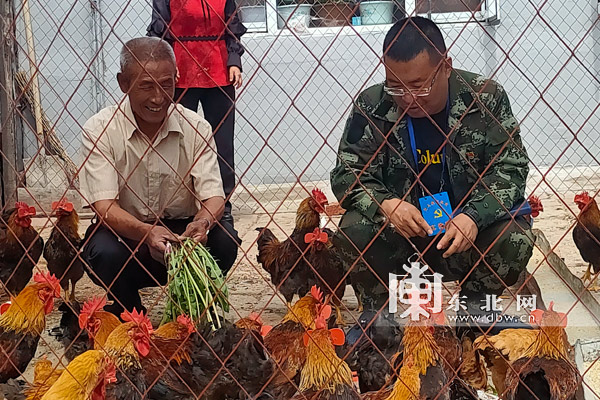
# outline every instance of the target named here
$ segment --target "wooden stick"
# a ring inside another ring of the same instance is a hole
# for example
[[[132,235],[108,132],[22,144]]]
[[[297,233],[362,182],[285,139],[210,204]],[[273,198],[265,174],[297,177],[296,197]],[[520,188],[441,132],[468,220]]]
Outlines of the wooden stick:
[[[29,0],[23,0],[23,13],[29,63],[31,80],[31,85],[33,93],[33,108],[36,124],[36,132],[42,142],[42,146],[45,143],[44,132],[42,124],[41,101],[39,86],[38,71],[36,60],[35,47],[31,23]]]
[[[12,206],[17,199],[18,175],[16,158],[16,127],[15,122],[16,106],[14,94],[14,80],[16,53],[15,55],[14,33],[11,22],[13,21],[13,0],[0,2],[0,35],[1,39],[0,44],[0,128],[2,132],[0,146],[2,153],[0,157],[0,163],[2,167],[2,174],[0,178],[3,184],[0,190],[0,203]]]

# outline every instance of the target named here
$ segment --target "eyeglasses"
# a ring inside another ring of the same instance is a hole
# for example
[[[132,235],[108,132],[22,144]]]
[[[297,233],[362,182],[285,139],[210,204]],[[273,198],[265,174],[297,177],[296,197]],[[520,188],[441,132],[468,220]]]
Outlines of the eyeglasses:
[[[408,94],[410,94],[415,97],[424,97],[429,96],[435,83],[437,77],[443,63],[437,67],[437,68],[429,88],[413,89],[394,88],[386,86],[382,87],[385,93],[391,96],[402,97]]]

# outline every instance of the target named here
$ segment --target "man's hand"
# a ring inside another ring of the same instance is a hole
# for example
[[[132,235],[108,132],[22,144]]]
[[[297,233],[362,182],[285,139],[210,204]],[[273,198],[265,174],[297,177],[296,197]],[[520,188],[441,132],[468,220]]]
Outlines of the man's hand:
[[[210,223],[206,218],[201,218],[188,224],[185,232],[180,236],[187,237],[191,238],[197,242],[204,244],[206,244],[208,238],[207,235]]]
[[[384,200],[381,206],[381,208],[384,214],[390,221],[395,229],[400,233],[407,238],[418,236],[423,237],[433,232],[431,228],[423,218],[419,210],[414,205],[396,198],[392,199]]]
[[[170,231],[166,228],[162,226],[154,226],[150,231],[146,239],[146,243],[149,247],[151,256],[157,261],[164,262],[164,252],[165,252],[167,243],[171,242],[175,242],[179,239]]]
[[[242,86],[242,74],[240,68],[236,66],[230,66],[229,69],[229,80],[237,90],[238,89]]]
[[[471,247],[478,234],[478,228],[474,221],[468,216],[464,214],[460,214],[446,223],[446,231],[442,238],[437,245],[438,250],[446,249],[452,240],[451,245],[443,255],[444,259],[452,255],[466,251]]]

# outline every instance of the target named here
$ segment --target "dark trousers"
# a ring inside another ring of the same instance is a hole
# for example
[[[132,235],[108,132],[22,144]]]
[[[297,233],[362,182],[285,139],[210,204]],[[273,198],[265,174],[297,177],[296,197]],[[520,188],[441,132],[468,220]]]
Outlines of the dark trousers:
[[[167,270],[165,266],[151,257],[147,244],[140,245],[133,257],[131,252],[139,245],[137,241],[117,237],[110,229],[101,224],[93,224],[87,229],[84,242],[86,243],[82,253],[83,260],[87,263],[87,272],[93,282],[101,287],[108,288],[109,299],[114,300],[114,306],[109,307],[111,312],[120,313],[123,309],[132,310],[134,307],[139,310],[143,308],[138,290],[145,287],[154,287],[167,284]],[[224,275],[232,266],[237,256],[238,247],[241,243],[237,232],[231,223],[223,220],[209,232],[207,244],[211,254],[216,260]],[[163,220],[164,225],[174,233],[179,234],[184,232],[187,225],[192,219],[179,220]]]
[[[235,112],[234,104],[235,98],[235,88],[231,85],[223,87],[207,88],[191,88],[185,89],[177,88],[175,94],[175,98],[178,103],[191,110],[197,112],[199,103],[201,102],[204,114],[204,118],[208,121],[212,128],[218,154],[218,162],[223,183],[223,187],[226,197],[225,214],[230,213],[231,209],[230,196],[234,189],[235,185],[234,140]]]
[[[475,241],[475,248],[451,256],[447,259],[441,258],[444,251],[439,251],[435,247],[439,238],[410,238],[412,242],[423,256],[425,261],[434,271],[442,274],[444,281],[459,280],[461,287],[461,295],[467,296],[466,306],[475,309],[480,306],[487,295],[500,295],[506,287],[513,285],[527,265],[533,250],[533,239],[529,225],[522,216],[513,220],[499,221],[480,231]],[[364,253],[364,259],[371,269],[361,259],[352,269],[349,275],[355,288],[361,296],[364,308],[376,311],[384,305],[389,296],[387,286],[389,273],[406,275],[402,267],[416,251],[409,241],[388,226],[379,233],[382,225],[365,219],[358,211],[347,211],[340,221],[340,231],[333,238],[335,244],[341,249],[346,261],[345,265],[350,268],[360,256],[356,249]],[[480,252],[484,254],[486,262],[482,262]],[[426,275],[433,273],[427,270]]]

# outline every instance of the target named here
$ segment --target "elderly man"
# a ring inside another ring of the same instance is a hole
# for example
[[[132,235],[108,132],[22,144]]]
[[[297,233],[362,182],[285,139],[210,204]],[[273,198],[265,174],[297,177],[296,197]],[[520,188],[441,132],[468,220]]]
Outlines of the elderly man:
[[[123,47],[120,58],[120,71],[117,75],[119,87],[127,95],[122,102],[104,109],[89,119],[83,127],[82,147],[83,151],[83,167],[80,177],[83,196],[95,211],[98,222],[90,226],[86,234],[87,243],[83,251],[83,257],[90,269],[89,274],[94,282],[109,289],[109,296],[115,301],[109,310],[116,313],[124,309],[143,309],[138,289],[166,284],[167,272],[162,260],[167,243],[178,241],[180,237],[190,237],[206,245],[225,274],[235,261],[240,240],[230,221],[220,221],[224,208],[224,196],[215,147],[210,125],[196,113],[172,103],[176,80],[176,65],[172,48],[167,42],[158,38],[143,37],[128,41]]]
[[[458,310],[468,307],[471,314],[481,314],[492,299],[517,280],[532,254],[532,240],[529,227],[524,217],[518,215],[524,201],[525,184],[528,172],[528,158],[520,138],[518,124],[512,113],[507,94],[498,83],[470,72],[453,69],[440,29],[429,19],[414,17],[399,21],[389,31],[384,42],[385,83],[372,86],[361,93],[347,122],[340,145],[337,164],[331,174],[333,191],[347,212],[340,222],[341,233],[335,238],[353,268],[351,276],[362,297],[365,309],[379,310],[388,298],[388,273],[406,274],[402,267],[417,251],[434,271],[443,274],[445,280],[459,280],[462,295],[455,304]]]

